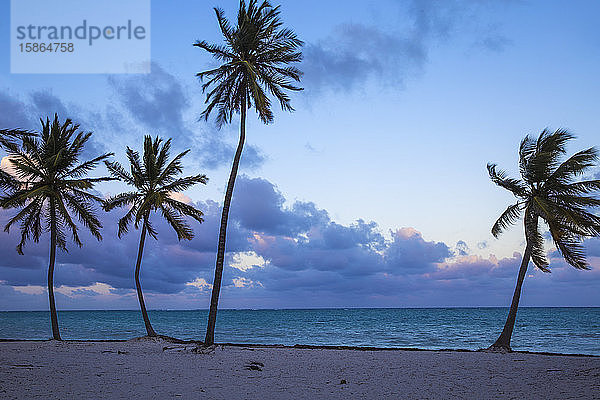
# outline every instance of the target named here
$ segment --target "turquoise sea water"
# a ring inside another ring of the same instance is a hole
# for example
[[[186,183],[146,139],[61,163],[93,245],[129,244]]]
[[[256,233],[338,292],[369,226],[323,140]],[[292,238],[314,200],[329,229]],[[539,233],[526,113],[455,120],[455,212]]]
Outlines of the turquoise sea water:
[[[269,310],[220,310],[218,315],[216,341],[223,342],[294,345],[300,344],[422,348],[427,349],[477,349],[489,346],[497,337],[503,326],[507,312],[506,308],[436,308],[432,309],[337,309]],[[512,342],[513,350],[600,355],[600,308],[520,308]],[[139,311],[59,311],[59,321],[63,339],[128,339],[146,334]],[[184,311],[148,311],[155,330],[159,333],[183,339],[204,339],[207,314],[206,310]],[[0,339],[46,339],[51,336],[48,312],[0,312]]]

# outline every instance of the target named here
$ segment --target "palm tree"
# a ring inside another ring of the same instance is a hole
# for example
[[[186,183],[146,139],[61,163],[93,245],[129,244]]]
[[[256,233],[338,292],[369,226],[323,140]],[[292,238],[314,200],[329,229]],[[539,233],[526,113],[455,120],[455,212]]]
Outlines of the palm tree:
[[[488,164],[487,168],[492,181],[499,186],[510,191],[517,198],[517,202],[506,209],[492,227],[492,234],[496,237],[508,227],[516,222],[524,213],[524,228],[526,244],[509,313],[502,333],[490,349],[510,351],[510,342],[515,322],[522,285],[526,274],[530,259],[537,268],[544,272],[550,272],[549,263],[544,250],[544,239],[539,225],[540,219],[547,225],[556,249],[568,263],[577,269],[589,269],[582,244],[584,238],[600,235],[600,218],[591,212],[594,207],[600,206],[600,200],[592,194],[600,189],[600,180],[586,180],[573,182],[589,168],[594,166],[599,154],[595,148],[590,148],[577,153],[561,163],[561,157],[566,153],[565,146],[574,136],[564,130],[558,130],[552,133],[545,129],[537,139],[527,136],[521,142],[519,152],[519,166],[522,179],[509,178],[505,172],[497,169],[495,164]]]
[[[0,206],[4,208],[19,208],[19,212],[7,222],[4,230],[8,232],[13,224],[20,223],[21,239],[17,247],[18,254],[23,254],[23,247],[30,238],[37,243],[44,232],[50,232],[50,257],[48,271],[48,288],[53,339],[60,340],[60,336],[54,296],[53,278],[57,246],[61,250],[66,251],[67,233],[71,235],[73,242],[82,247],[78,227],[73,220],[71,213],[75,215],[79,221],[98,240],[102,239],[100,231],[102,226],[96,215],[95,204],[101,202],[100,198],[90,192],[96,183],[112,179],[107,177],[93,178],[84,177],[99,163],[113,154],[108,153],[84,162],[79,163],[79,158],[92,133],[77,132],[80,126],[68,119],[61,125],[56,114],[53,122],[41,120],[42,128],[39,137],[18,134],[20,145],[14,142],[6,147],[16,176],[8,175],[4,176],[8,181],[6,193],[0,199]]]
[[[130,165],[130,172],[126,171],[118,162],[104,162],[113,177],[135,188],[135,191],[126,192],[106,199],[103,205],[104,211],[109,211],[117,207],[130,206],[129,211],[118,221],[118,234],[119,238],[126,234],[132,221],[136,229],[142,226],[134,275],[138,298],[148,337],[157,337],[156,333],[152,327],[146,309],[139,277],[146,233],[157,240],[157,233],[150,223],[150,213],[159,211],[176,233],[179,240],[184,239],[189,240],[193,239],[193,231],[185,221],[183,216],[190,216],[199,222],[203,221],[202,217],[203,213],[192,206],[177,200],[173,198],[173,194],[189,188],[198,183],[206,184],[208,178],[204,175],[197,175],[180,178],[177,177],[182,171],[181,160],[190,150],[180,153],[169,162],[171,139],[163,143],[161,139],[157,137],[153,140],[149,135],[144,138],[143,161],[140,160],[139,154],[128,147],[126,152]]]
[[[303,44],[292,30],[283,28],[279,15],[279,6],[274,7],[266,0],[259,7],[256,0],[250,0],[248,4],[241,0],[236,25],[232,26],[220,8],[214,8],[225,45],[210,44],[204,41],[197,41],[194,45],[208,52],[221,63],[219,67],[196,74],[202,80],[207,79],[202,88],[204,93],[208,90],[206,98],[207,107],[201,115],[207,120],[213,109],[217,110],[216,122],[218,127],[230,122],[234,113],[240,113],[240,136],[228,182],[223,206],[210,308],[205,341],[206,346],[213,344],[217,309],[222,278],[228,217],[234,186],[245,138],[245,125],[247,109],[254,107],[260,120],[267,124],[274,121],[268,91],[276,98],[283,110],[294,111],[285,90],[298,91],[303,89],[295,86],[294,82],[299,82],[302,74],[299,69],[289,64],[301,61],[302,57],[299,49]]]

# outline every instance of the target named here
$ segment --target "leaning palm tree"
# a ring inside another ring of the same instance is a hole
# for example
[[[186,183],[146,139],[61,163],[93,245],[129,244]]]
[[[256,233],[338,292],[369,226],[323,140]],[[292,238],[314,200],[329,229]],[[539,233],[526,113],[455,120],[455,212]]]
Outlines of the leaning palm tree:
[[[600,206],[600,200],[594,195],[600,188],[600,180],[590,180],[574,181],[589,168],[595,165],[599,155],[595,148],[590,148],[577,153],[561,163],[561,158],[566,152],[565,147],[568,141],[575,138],[566,130],[558,130],[552,133],[545,129],[537,139],[527,136],[521,142],[519,152],[519,166],[522,179],[509,178],[505,172],[497,169],[496,164],[488,164],[487,168],[492,181],[499,186],[510,191],[517,198],[517,202],[506,209],[492,227],[492,234],[496,237],[508,227],[516,222],[524,215],[524,228],[526,244],[509,313],[502,333],[490,349],[510,351],[510,342],[515,323],[522,286],[530,260],[543,272],[550,272],[549,263],[544,248],[544,237],[541,232],[540,219],[547,225],[554,244],[567,263],[578,269],[589,269],[582,244],[584,238],[600,235],[600,217],[592,213],[593,208]]]
[[[285,90],[298,91],[303,89],[295,86],[293,82],[299,82],[302,74],[300,70],[289,64],[301,61],[302,57],[299,49],[303,44],[292,30],[282,28],[279,7],[274,7],[265,0],[258,6],[256,0],[250,0],[248,4],[241,0],[236,25],[232,26],[220,8],[214,8],[225,45],[210,44],[204,41],[198,41],[194,45],[209,52],[215,59],[221,62],[221,66],[196,74],[199,78],[207,81],[202,85],[203,92],[208,91],[206,98],[207,107],[201,115],[207,120],[213,110],[217,110],[216,122],[218,127],[230,122],[234,113],[240,113],[240,136],[228,182],[222,212],[215,271],[205,344],[209,345],[213,344],[217,310],[223,270],[228,216],[237,173],[245,138],[245,125],[247,109],[254,107],[261,121],[267,124],[274,121],[268,91],[274,96],[283,110],[294,111]]]
[[[112,179],[107,177],[91,178],[85,177],[98,163],[113,154],[108,153],[87,161],[80,163],[79,158],[92,133],[78,132],[80,126],[67,119],[62,125],[56,114],[53,122],[41,120],[42,130],[38,137],[27,135],[19,135],[20,143],[14,141],[5,147],[15,173],[4,176],[9,182],[4,187],[6,192],[0,199],[0,206],[4,208],[19,208],[19,212],[7,222],[4,230],[8,232],[15,223],[20,223],[21,239],[17,247],[18,254],[23,254],[23,248],[29,239],[38,242],[44,232],[50,232],[50,257],[48,271],[48,289],[53,339],[61,340],[56,310],[53,280],[57,246],[61,250],[66,251],[67,237],[68,232],[76,244],[81,247],[82,243],[79,236],[79,229],[70,214],[74,214],[82,225],[98,240],[102,239],[100,231],[102,226],[96,214],[95,205],[103,200],[90,192],[96,183]]]
[[[189,188],[198,183],[206,184],[208,178],[204,175],[197,175],[179,178],[178,176],[182,171],[181,159],[190,151],[187,150],[179,154],[169,162],[171,139],[163,143],[158,137],[153,140],[150,136],[146,136],[144,141],[143,160],[140,160],[139,154],[128,147],[126,152],[130,165],[130,172],[126,171],[118,162],[104,162],[113,177],[135,188],[134,191],[126,192],[106,199],[103,206],[106,212],[118,207],[129,206],[129,211],[118,221],[118,234],[119,238],[128,232],[132,220],[136,229],[141,225],[141,232],[134,276],[138,298],[148,337],[157,337],[156,333],[152,327],[146,309],[139,277],[146,233],[157,240],[157,233],[150,222],[150,213],[159,211],[176,233],[179,240],[184,239],[189,240],[193,239],[193,231],[183,218],[188,215],[199,222],[203,221],[202,217],[203,213],[192,206],[175,199],[173,194]]]

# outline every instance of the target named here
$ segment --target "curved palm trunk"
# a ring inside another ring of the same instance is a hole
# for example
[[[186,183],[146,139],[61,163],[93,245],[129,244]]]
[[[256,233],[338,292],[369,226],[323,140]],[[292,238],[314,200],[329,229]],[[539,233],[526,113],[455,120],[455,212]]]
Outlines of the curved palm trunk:
[[[146,225],[144,222],[140,238],[137,260],[135,272],[135,280],[137,293],[139,302],[147,333],[147,336],[152,337],[156,337],[157,335],[153,329],[150,322],[147,312],[140,283],[139,276],[146,233]]]
[[[231,171],[224,201],[221,221],[214,279],[206,335],[204,345],[207,346],[214,344],[214,335],[219,296],[221,285],[223,269],[228,217],[234,186],[245,139],[246,102],[244,97],[242,101],[240,127],[240,136]]]
[[[518,276],[516,285],[511,304],[507,319],[501,334],[494,344],[489,349],[499,349],[511,351],[510,343],[516,318],[522,286],[529,264],[531,253],[530,245],[527,245],[523,257]]]
[[[52,329],[53,339],[57,340],[61,340],[58,323],[53,284],[53,278],[55,262],[56,250],[56,224],[52,222],[51,230],[50,251],[50,257],[48,271],[48,288],[50,308],[51,323]]]

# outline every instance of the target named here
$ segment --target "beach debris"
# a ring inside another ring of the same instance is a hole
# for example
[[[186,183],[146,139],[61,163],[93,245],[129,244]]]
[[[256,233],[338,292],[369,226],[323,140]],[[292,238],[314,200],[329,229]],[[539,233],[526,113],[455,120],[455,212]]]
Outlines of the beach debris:
[[[165,352],[189,352],[197,354],[209,354],[215,351],[218,346],[214,345],[205,347],[206,346],[189,343],[185,345],[163,346],[162,351]]]
[[[208,346],[202,346],[204,345],[198,346],[197,346],[190,351],[197,354],[209,354],[214,352],[217,347],[217,345],[213,345],[215,344]]]
[[[264,364],[260,362],[252,361],[254,362],[251,362],[245,366],[245,369],[250,370],[262,371],[262,369],[264,366]]]
[[[22,368],[27,369],[40,368],[40,367],[32,365],[33,364],[14,364],[9,367],[13,369]]]
[[[125,354],[129,354],[129,352],[128,351],[124,351],[118,350],[117,351],[111,350],[103,350],[102,353],[108,353]]]
[[[196,346],[187,346],[183,345],[185,346],[164,346],[162,349],[163,352],[183,352],[194,351],[195,347]]]
[[[344,385],[348,383],[347,382],[345,379],[343,379],[340,381],[340,385]]]

